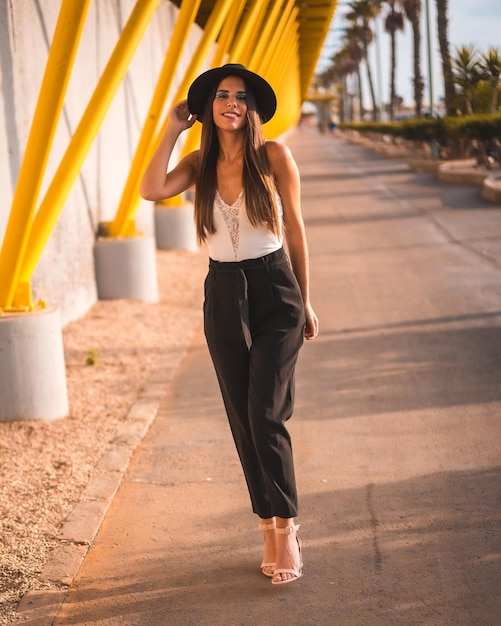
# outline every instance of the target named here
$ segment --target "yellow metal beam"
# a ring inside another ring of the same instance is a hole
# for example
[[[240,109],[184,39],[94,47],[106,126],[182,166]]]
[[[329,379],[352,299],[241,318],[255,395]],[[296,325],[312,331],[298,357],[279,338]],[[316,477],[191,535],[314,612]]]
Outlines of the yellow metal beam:
[[[79,2],[72,0],[63,0],[58,17],[43,79],[24,155],[17,182],[0,256],[0,266],[2,270],[0,278],[0,311],[18,307],[26,309],[32,308],[31,291],[28,284],[24,286],[22,294],[16,293],[23,259],[27,244],[36,204],[63,104],[68,83],[89,6],[90,0]]]
[[[113,237],[135,233],[134,215],[130,207],[135,207],[139,181],[145,164],[148,151],[158,126],[179,62],[191,28],[194,23],[201,0],[185,0],[181,5],[174,29],[145,121],[116,214],[113,221],[108,225],[106,235]]]
[[[241,63],[248,67],[250,66],[250,62],[258,41],[262,34],[263,24],[265,21],[266,13],[268,5],[268,0],[261,0],[258,3],[258,7],[255,14],[253,22],[253,27],[248,34],[245,47],[242,51],[240,57],[237,62]]]
[[[276,115],[264,128],[266,138],[272,138],[280,135],[296,123],[299,118],[301,106],[299,58],[298,45],[298,11],[293,2],[288,2],[289,13],[284,11],[281,21],[269,46],[266,59],[263,63],[263,71],[269,77],[276,89],[278,103]]]
[[[276,69],[277,75],[277,88],[280,94],[282,102],[287,104],[281,108],[281,116],[282,120],[286,119],[287,127],[295,124],[300,115],[301,103],[299,60],[299,43],[297,39],[297,35],[291,34],[289,41],[289,45],[285,46],[279,51],[280,59]]]
[[[267,73],[276,61],[277,50],[281,42],[287,42],[287,36],[291,29],[296,19],[298,11],[295,7],[295,0],[288,0],[288,1],[280,17],[279,21],[263,57],[261,66],[264,73]]]
[[[35,217],[21,271],[21,280],[25,282],[29,281],[60,214],[66,199],[78,174],[114,96],[124,76],[145,31],[157,7],[159,0],[137,0],[137,1],[85,111]]]
[[[286,0],[281,1],[272,3],[272,7],[267,17],[263,29],[251,55],[249,61],[249,68],[259,68],[265,55],[267,47],[272,37],[273,30],[276,28],[280,13]]]
[[[289,77],[289,71],[291,70],[290,63],[292,59],[296,59],[296,64],[294,68],[294,74],[299,77],[299,72],[298,51],[299,47],[297,29],[297,9],[294,8],[288,21],[282,38],[278,40],[275,50],[275,57],[274,68],[276,75],[276,79],[278,83],[282,82],[285,76]]]
[[[221,32],[218,42],[218,46],[212,65],[213,67],[217,67],[231,61],[229,58],[231,48],[238,30],[238,24],[242,17],[243,12],[246,5],[246,0],[237,0],[232,5],[231,10]]]
[[[254,0],[247,14],[244,18],[238,32],[231,49],[230,56],[233,63],[241,63],[244,58],[257,23],[262,8],[265,0]]]
[[[330,2],[323,3],[322,7],[317,7],[313,6],[305,9],[305,26],[299,29],[300,41],[303,39],[303,30],[307,33],[304,37],[308,43],[303,43],[300,50],[301,72],[301,97],[305,97],[313,77],[318,59],[321,53],[324,42],[328,33],[333,16],[339,0],[330,0]]]
[[[232,0],[217,0],[205,27],[201,40],[173,100],[177,102],[186,97],[190,85],[202,67],[221,30],[231,5]],[[120,219],[116,218],[115,236],[125,236],[131,233],[131,228],[140,200],[139,189],[143,170],[134,182],[135,188],[128,204],[121,213]],[[154,139],[149,144],[144,160],[143,166],[145,167],[159,143],[161,138],[165,131],[167,123],[167,116],[164,123]]]

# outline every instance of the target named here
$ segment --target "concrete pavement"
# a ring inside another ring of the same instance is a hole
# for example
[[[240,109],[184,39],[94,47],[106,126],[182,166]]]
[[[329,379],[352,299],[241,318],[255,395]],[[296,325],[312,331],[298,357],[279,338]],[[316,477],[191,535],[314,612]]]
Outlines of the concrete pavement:
[[[98,533],[54,619],[42,622],[63,626],[78,624],[158,626],[273,624],[362,626],[367,625],[498,625],[501,619],[501,210],[479,199],[476,189],[439,183],[429,174],[411,172],[403,161],[390,160],[338,139],[302,129],[288,141],[301,169],[304,212],[310,246],[313,303],[320,318],[321,335],[304,346],[297,371],[297,410],[291,425],[300,498],[305,575],[298,583],[275,588],[259,571],[262,541],[253,516],[200,328],[164,395],[157,416],[136,450]],[[41,626],[42,616],[28,610],[26,623]]]

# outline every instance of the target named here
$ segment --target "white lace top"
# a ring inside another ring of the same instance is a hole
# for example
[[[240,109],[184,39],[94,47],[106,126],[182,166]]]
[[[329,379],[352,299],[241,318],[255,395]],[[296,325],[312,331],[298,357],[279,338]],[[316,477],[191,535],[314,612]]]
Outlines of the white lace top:
[[[282,247],[282,231],[279,237],[270,231],[264,224],[257,227],[252,226],[249,220],[245,208],[243,189],[236,201],[231,205],[226,204],[217,190],[215,195],[214,208],[214,220],[216,231],[213,235],[208,235],[207,242],[210,258],[217,261],[230,262],[261,257],[277,250]],[[280,220],[282,220],[283,212],[280,198],[277,194],[277,204],[279,211]]]

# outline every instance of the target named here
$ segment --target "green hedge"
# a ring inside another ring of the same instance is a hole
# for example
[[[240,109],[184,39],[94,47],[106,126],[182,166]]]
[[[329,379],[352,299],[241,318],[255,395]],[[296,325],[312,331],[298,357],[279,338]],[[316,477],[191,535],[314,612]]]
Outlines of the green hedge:
[[[384,134],[413,141],[428,141],[435,140],[442,144],[452,140],[476,140],[485,141],[493,139],[501,139],[501,114],[493,115],[480,115],[457,117],[431,118],[410,119],[398,122],[379,123],[375,122],[345,123],[338,124],[341,130],[354,130],[364,133]]]

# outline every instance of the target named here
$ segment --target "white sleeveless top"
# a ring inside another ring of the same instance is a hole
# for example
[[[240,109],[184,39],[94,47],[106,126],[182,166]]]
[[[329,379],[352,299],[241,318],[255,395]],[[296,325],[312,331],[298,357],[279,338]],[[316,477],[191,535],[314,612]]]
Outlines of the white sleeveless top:
[[[245,207],[243,189],[236,201],[231,205],[226,204],[217,190],[215,195],[214,208],[214,221],[216,232],[207,236],[207,244],[210,258],[216,261],[231,262],[257,258],[271,253],[281,248],[283,243],[282,228],[283,211],[280,197],[278,193],[276,198],[280,222],[280,232],[279,236],[269,230],[265,224],[261,224],[255,227],[249,221]]]

